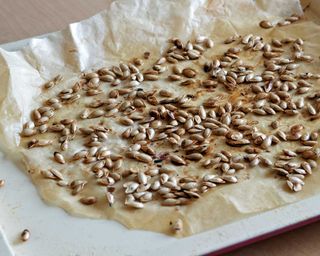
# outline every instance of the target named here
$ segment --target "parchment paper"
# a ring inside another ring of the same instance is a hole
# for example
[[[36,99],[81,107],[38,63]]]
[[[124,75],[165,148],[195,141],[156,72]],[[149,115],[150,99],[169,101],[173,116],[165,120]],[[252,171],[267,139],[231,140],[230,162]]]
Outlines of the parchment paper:
[[[78,203],[78,198],[72,197],[62,189],[57,191],[56,186],[46,180],[40,179],[38,175],[33,175],[34,171],[47,163],[45,159],[47,152],[36,148],[32,156],[19,146],[20,142],[19,133],[23,124],[29,119],[31,110],[39,106],[43,99],[50,97],[41,95],[41,87],[45,82],[58,74],[62,74],[66,78],[58,90],[64,87],[69,88],[81,71],[87,71],[104,66],[110,66],[122,62],[127,62],[146,51],[151,52],[150,63],[154,62],[164,50],[168,38],[177,37],[186,40],[200,34],[205,35],[213,39],[218,46],[207,52],[213,55],[221,53],[226,49],[219,45],[226,38],[235,33],[243,35],[249,33],[262,35],[267,42],[272,37],[283,38],[288,35],[305,39],[305,52],[319,56],[320,28],[315,23],[307,21],[276,29],[262,30],[257,25],[261,19],[279,20],[294,13],[303,14],[298,0],[287,1],[267,0],[252,1],[248,0],[177,1],[149,0],[130,1],[129,0],[110,2],[105,11],[87,20],[72,24],[65,30],[53,34],[43,39],[33,39],[29,46],[20,51],[10,53],[0,48],[0,83],[1,89],[0,100],[1,104],[0,115],[1,143],[9,153],[26,162],[32,179],[45,201],[63,208],[71,214],[96,218],[112,218],[129,227],[169,233],[169,223],[179,217],[184,220],[184,229],[181,235],[186,236],[222,225],[229,222],[278,207],[310,196],[320,192],[320,175],[316,173],[307,179],[307,184],[301,193],[293,193],[286,189],[283,181],[274,178],[272,174],[266,170],[258,167],[250,170],[238,184],[216,188],[191,205],[176,208],[160,207],[158,203],[149,203],[147,207],[141,210],[128,210],[119,203],[111,209],[102,204],[89,208]],[[309,72],[320,73],[318,56],[312,67],[308,67]],[[290,147],[289,144],[275,147],[277,152],[283,147]],[[291,122],[285,121],[281,124],[285,127]],[[272,120],[265,119],[266,125]],[[320,86],[318,81],[315,86]]]

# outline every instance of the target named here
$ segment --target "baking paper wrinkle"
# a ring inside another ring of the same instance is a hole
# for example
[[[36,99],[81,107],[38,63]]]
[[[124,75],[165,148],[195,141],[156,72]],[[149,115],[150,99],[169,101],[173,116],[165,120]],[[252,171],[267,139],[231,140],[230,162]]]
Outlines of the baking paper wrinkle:
[[[70,87],[72,77],[79,76],[79,71],[88,71],[104,66],[109,66],[122,62],[126,62],[146,51],[151,51],[151,60],[155,61],[166,48],[168,38],[178,37],[185,41],[200,34],[208,35],[214,39],[216,46],[204,55],[211,56],[220,54],[221,42],[235,33],[242,34],[250,32],[263,35],[268,40],[276,35],[283,35],[288,30],[293,35],[306,37],[308,31],[311,43],[306,44],[307,50],[319,53],[320,29],[313,24],[295,24],[285,28],[262,30],[257,25],[261,19],[279,20],[293,13],[301,14],[301,7],[298,0],[287,1],[267,0],[202,0],[197,1],[187,0],[166,1],[162,0],[140,0],[134,1],[121,0],[109,2],[106,10],[89,19],[71,25],[63,31],[54,33],[43,39],[33,39],[27,47],[17,52],[10,52],[0,49],[0,84],[1,88],[0,103],[0,116],[1,142],[6,148],[16,152],[20,151],[24,160],[30,169],[35,170],[48,163],[43,151],[33,151],[35,156],[30,156],[27,151],[19,147],[19,132],[23,123],[29,119],[31,110],[40,105],[39,96],[43,83],[59,74],[65,76],[65,81],[61,86]],[[102,203],[94,207],[80,206],[75,197],[70,197],[70,193],[63,190],[56,191],[56,184],[34,176],[32,178],[44,200],[49,203],[63,208],[68,212],[76,216],[84,216],[94,218],[110,218],[118,221],[130,228],[136,228],[169,233],[169,223],[180,217],[184,222],[184,229],[181,235],[186,236],[206,230],[305,198],[319,192],[320,175],[315,174],[306,181],[305,191],[297,194],[288,193],[283,182],[268,176],[259,168],[250,169],[250,179],[238,184],[218,187],[207,193],[191,205],[179,208],[171,207],[160,207],[158,202],[149,202],[143,210],[130,210],[119,203],[110,209]],[[318,59],[312,71],[320,73]],[[57,92],[60,88],[53,88],[50,93]],[[49,96],[41,97],[42,101]],[[276,150],[282,150],[277,145]],[[300,28],[296,32],[293,28]]]

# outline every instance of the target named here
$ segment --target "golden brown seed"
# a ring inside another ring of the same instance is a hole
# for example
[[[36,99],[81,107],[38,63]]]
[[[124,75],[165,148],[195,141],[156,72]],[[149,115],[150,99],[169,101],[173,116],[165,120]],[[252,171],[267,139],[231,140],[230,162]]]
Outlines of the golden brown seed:
[[[55,169],[51,169],[49,170],[50,172],[55,178],[59,180],[63,180],[64,178],[61,172]]]
[[[62,154],[58,152],[54,152],[54,157],[55,161],[61,164],[64,164],[65,162],[65,160]]]
[[[100,80],[106,82],[112,82],[116,79],[112,76],[110,75],[102,75],[104,76],[100,76]]]
[[[40,147],[44,147],[52,144],[54,142],[51,140],[44,140],[32,139],[29,143],[28,141],[27,147],[28,145],[28,148]]]
[[[3,187],[5,184],[5,180],[1,179],[0,180],[0,187]]]
[[[183,68],[182,74],[187,77],[190,78],[191,78],[195,77],[197,73],[194,69],[190,68],[185,68],[184,70]]]
[[[22,241],[24,242],[28,240],[29,240],[30,236],[30,231],[27,229],[26,229],[21,233],[21,237],[20,235]]]
[[[273,27],[272,23],[269,21],[264,20],[259,23],[260,27],[265,28],[263,29],[268,29]]]
[[[69,184],[68,182],[63,180],[59,180],[58,182],[57,180],[57,185],[62,187],[66,187],[70,185]]]
[[[69,147],[69,143],[67,139],[65,141],[61,143],[60,148],[62,151],[66,151]]]
[[[111,206],[114,204],[115,198],[114,200],[114,195],[111,193],[107,191],[106,193],[106,197],[110,207]]]
[[[214,45],[213,39],[212,41],[210,38],[206,38],[204,42],[205,46],[208,48],[212,48]]]
[[[23,137],[28,137],[32,136],[36,134],[36,130],[30,128],[26,128],[22,130],[21,135]]]
[[[47,82],[45,85],[44,83],[44,88],[47,89],[51,88],[56,84],[52,81]]]
[[[274,129],[277,129],[279,126],[279,122],[278,121],[274,121],[271,123],[271,127]]]
[[[169,91],[165,90],[160,90],[159,93],[160,96],[165,97],[172,97],[173,95],[174,94]]]
[[[293,135],[294,134],[301,132],[304,128],[304,126],[300,124],[296,124],[298,125],[294,125],[290,127],[290,131]]]
[[[137,153],[134,157],[135,159],[141,162],[150,163],[152,162],[152,157],[149,156],[149,155],[142,153]]]
[[[191,153],[193,154],[186,155],[186,158],[190,160],[197,161],[201,160],[203,157],[200,153]]]
[[[84,78],[88,80],[90,80],[90,79],[99,77],[100,76],[96,73],[92,72],[93,73],[88,73],[84,75]]]
[[[129,126],[134,124],[133,120],[127,117],[123,117],[119,119],[119,123],[126,126]]]
[[[54,179],[55,181],[56,177],[53,175],[54,174],[49,171],[42,170],[41,173],[41,175],[45,178],[50,179]]]
[[[136,209],[140,209],[144,208],[144,204],[140,202],[134,201],[133,199],[131,200],[127,200],[125,201],[125,205],[132,207]]]
[[[229,44],[235,41],[239,38],[237,35],[232,35],[234,36],[231,36],[224,41],[225,44]]]
[[[173,73],[177,75],[181,75],[182,73],[182,68],[178,67],[180,66],[174,65],[172,68]]]
[[[286,26],[291,24],[291,22],[289,21],[281,21],[277,23],[279,27],[280,26]]]
[[[171,162],[178,165],[185,165],[186,163],[182,158],[176,155],[171,155],[170,158]]]
[[[182,80],[182,77],[179,75],[171,74],[173,75],[169,75],[168,78],[169,80],[173,81],[177,81]]]
[[[144,77],[145,80],[150,81],[155,81],[159,79],[159,76],[158,75],[150,74],[145,74]]]
[[[144,52],[143,56],[145,60],[146,59],[150,59],[149,58],[151,54],[150,52]]]
[[[270,59],[275,58],[281,56],[281,53],[277,52],[264,52],[263,55],[265,58]]]
[[[211,80],[205,80],[201,82],[201,85],[205,87],[217,87],[218,83],[217,81]]]
[[[138,66],[139,66],[143,65],[143,61],[142,60],[138,58],[134,58],[133,63]]]
[[[192,49],[193,50],[188,50],[187,55],[188,53],[188,57],[192,60],[198,59],[200,56],[200,52],[196,50]]]
[[[188,80],[187,80],[180,83],[181,86],[191,86],[196,84],[196,81],[192,79]]]
[[[317,113],[317,112],[313,106],[309,103],[307,105],[307,109],[310,115],[316,115]]]
[[[85,197],[80,199],[80,202],[85,205],[91,205],[96,203],[97,202],[97,198],[93,196],[88,196],[90,197]]]
[[[100,109],[96,109],[98,110],[95,110],[89,114],[88,118],[97,118],[103,116],[105,113],[105,111]]]

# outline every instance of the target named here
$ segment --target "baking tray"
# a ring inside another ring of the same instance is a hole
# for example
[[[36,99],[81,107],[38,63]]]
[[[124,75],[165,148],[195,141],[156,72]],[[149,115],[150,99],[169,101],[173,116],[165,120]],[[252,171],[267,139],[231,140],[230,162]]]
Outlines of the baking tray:
[[[320,220],[320,195],[314,196],[304,200],[262,213],[189,237],[180,239],[149,231],[129,230],[115,221],[80,218],[72,217],[59,208],[49,206],[42,201],[31,181],[22,171],[2,154],[0,158],[1,179],[6,179],[6,185],[0,189],[0,256],[9,256],[13,255],[22,256],[70,256],[134,255],[164,255],[168,256],[175,255],[200,255],[204,254],[217,255],[298,227]],[[31,40],[26,39],[6,44],[0,46],[9,51],[19,50]],[[20,242],[19,235],[27,227],[31,232],[31,237],[29,241],[24,243]],[[44,37],[48,34],[37,37]]]

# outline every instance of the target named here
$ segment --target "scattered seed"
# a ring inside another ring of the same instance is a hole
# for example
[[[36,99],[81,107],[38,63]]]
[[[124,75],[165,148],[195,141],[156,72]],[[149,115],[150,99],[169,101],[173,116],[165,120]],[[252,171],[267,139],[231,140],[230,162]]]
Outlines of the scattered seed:
[[[227,182],[232,183],[237,183],[238,181],[238,179],[234,176],[224,176],[221,178]]]
[[[264,20],[259,23],[260,27],[265,28],[263,29],[268,29],[273,27],[272,23],[268,21]]]
[[[171,155],[170,158],[171,162],[178,165],[185,165],[186,163],[182,158],[176,155]]]
[[[214,44],[213,40],[209,39],[211,38],[206,38],[204,41],[205,46],[208,48],[213,48]]]
[[[106,194],[107,201],[110,207],[114,204],[115,201],[114,196],[113,194],[107,191]]]
[[[196,76],[197,72],[193,69],[189,68],[186,68],[182,70],[182,74],[187,77],[190,78],[192,78]]]
[[[172,226],[173,232],[177,233],[182,231],[183,229],[183,223],[181,219],[177,219],[173,224]]]
[[[119,123],[126,126],[129,126],[134,124],[133,120],[127,117],[123,117],[119,119]]]
[[[61,164],[65,164],[65,160],[62,154],[58,152],[54,152],[54,157],[55,161]]]
[[[97,198],[93,196],[88,196],[90,197],[84,197],[80,199],[80,202],[85,205],[91,205],[96,203],[97,202]]]
[[[125,204],[126,205],[136,209],[140,209],[144,208],[144,204],[140,202],[134,201],[134,197],[130,197],[126,199]]]
[[[30,235],[31,235],[29,230],[28,229],[24,229],[26,230],[23,230],[20,236],[21,240],[24,242],[28,241],[30,239]]]

